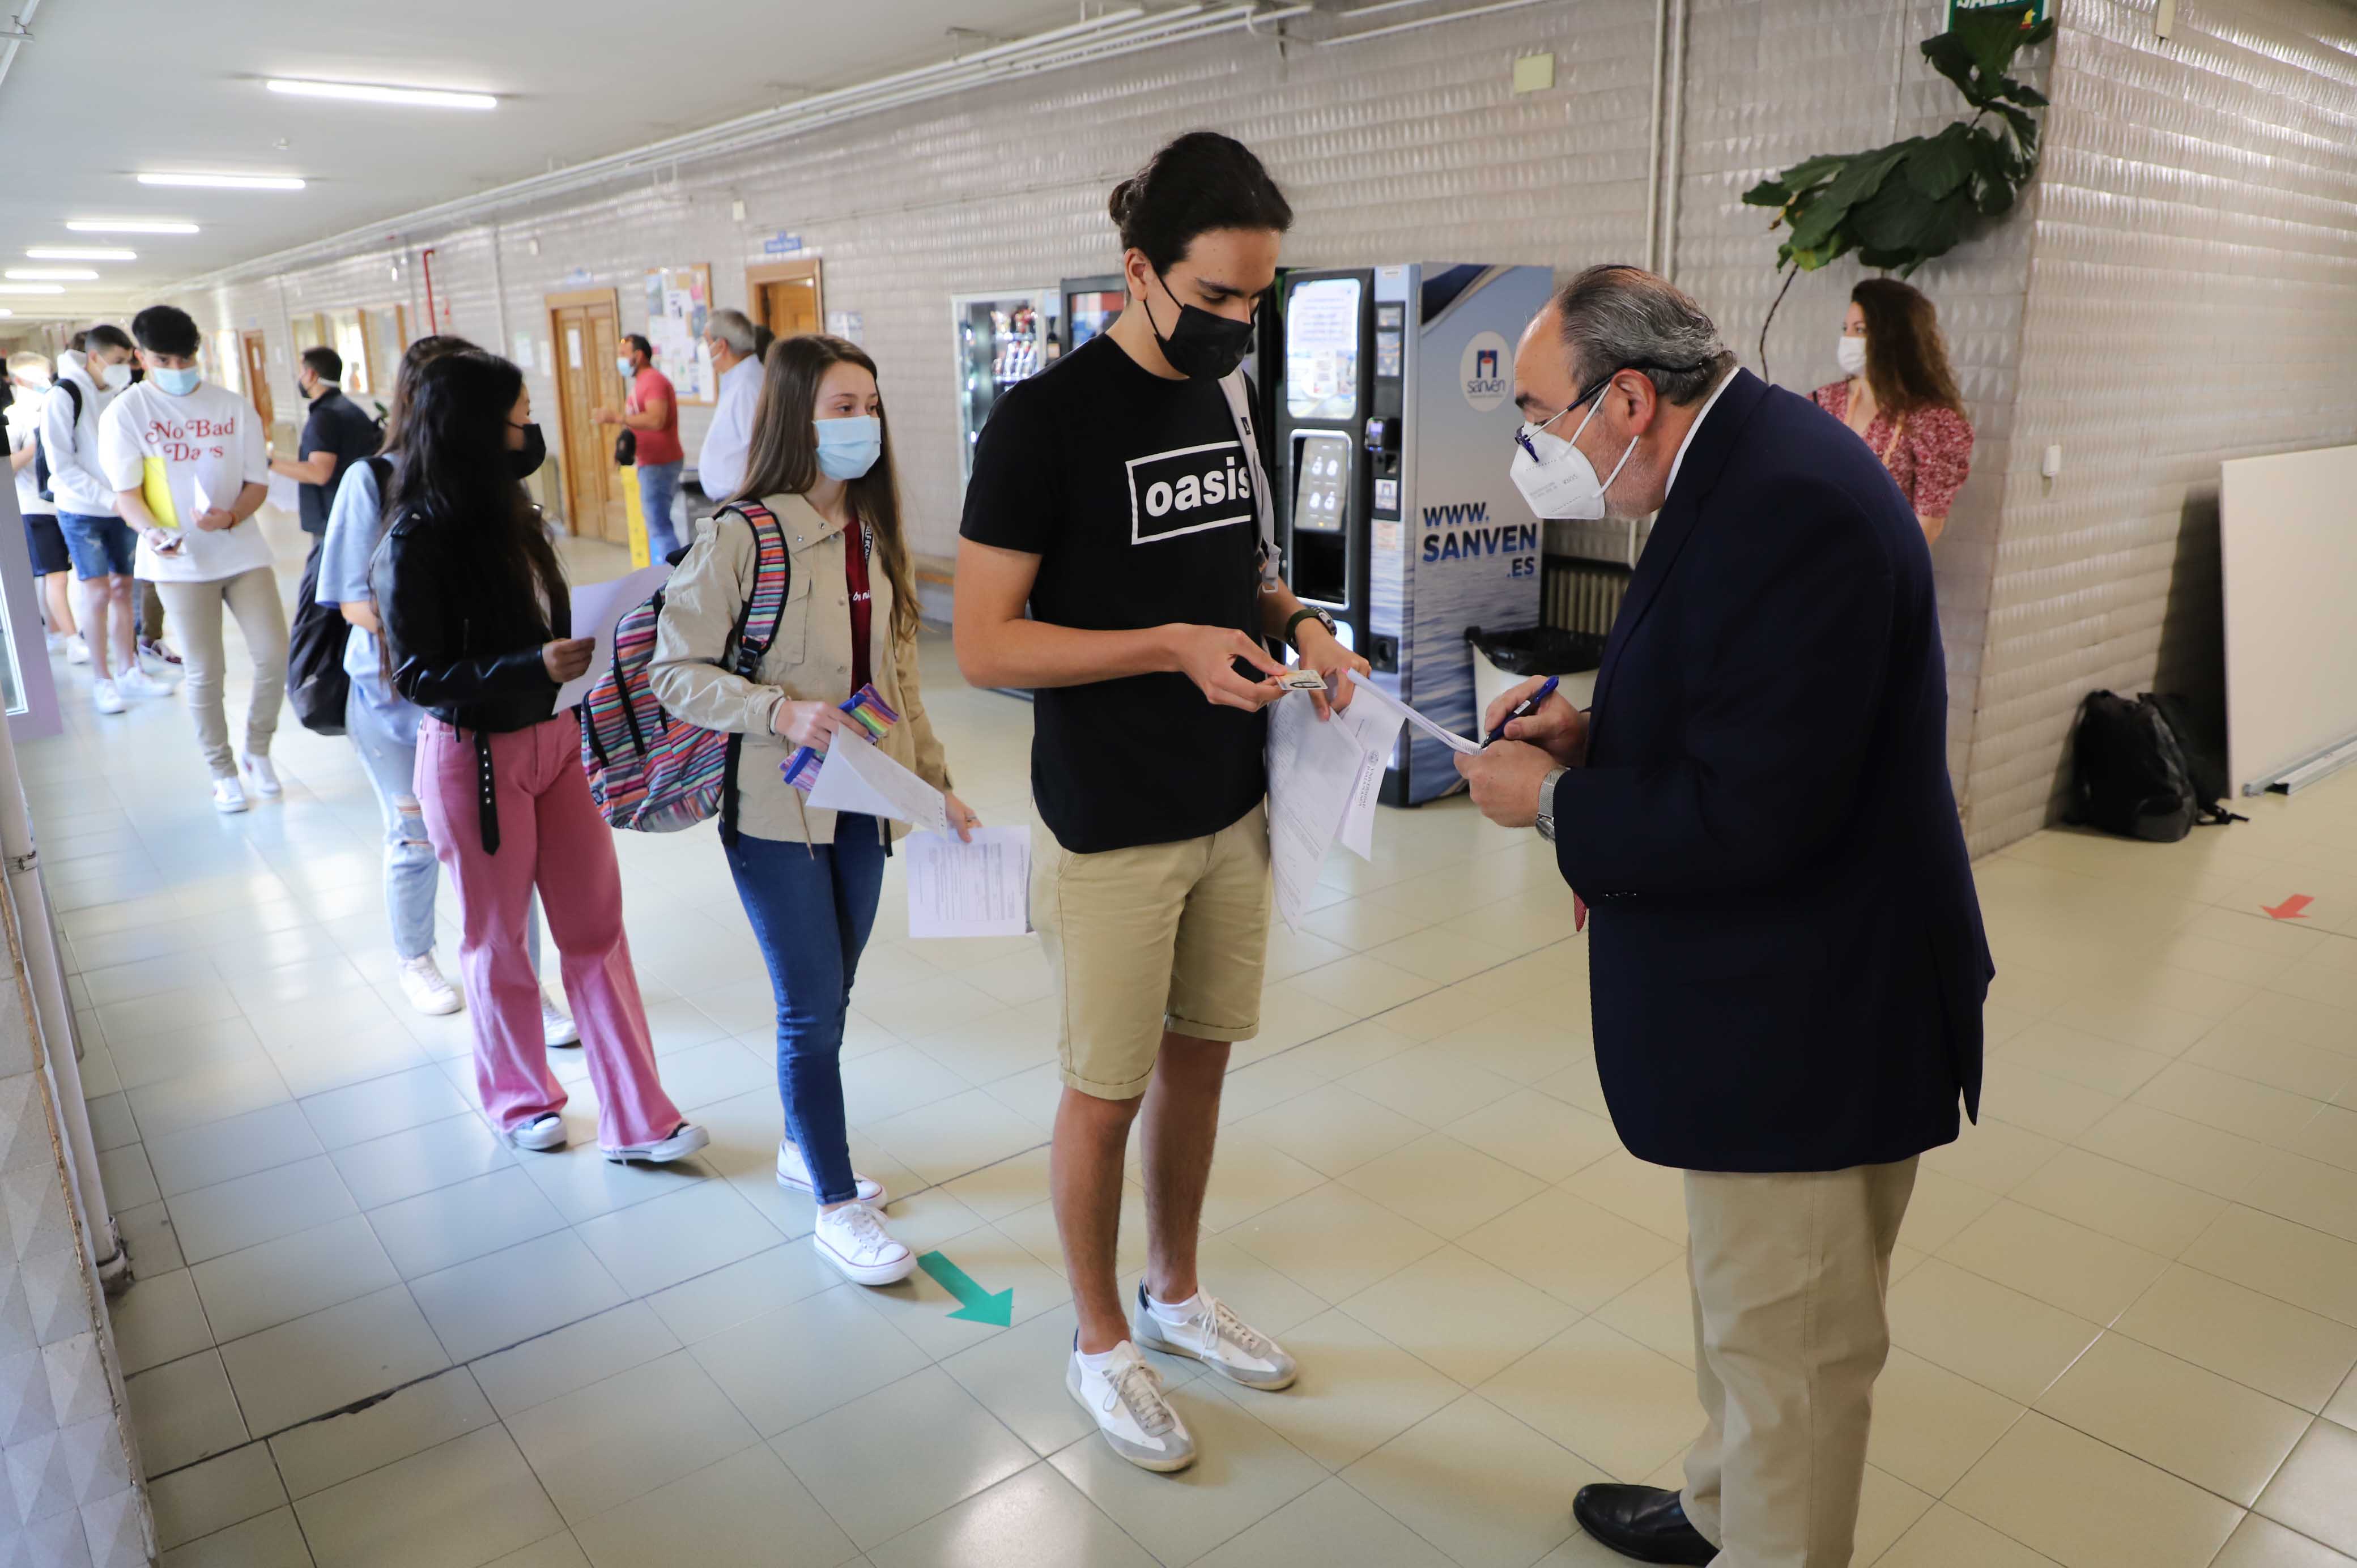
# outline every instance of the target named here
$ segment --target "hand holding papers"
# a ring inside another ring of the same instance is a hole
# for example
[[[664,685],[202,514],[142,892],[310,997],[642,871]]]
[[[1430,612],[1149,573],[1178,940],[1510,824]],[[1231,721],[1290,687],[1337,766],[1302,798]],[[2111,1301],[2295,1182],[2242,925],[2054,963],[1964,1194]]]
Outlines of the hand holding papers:
[[[622,616],[643,602],[668,580],[671,568],[665,564],[643,568],[614,580],[573,587],[570,594],[573,636],[595,640],[587,671],[561,686],[554,706],[560,713],[579,703],[612,663],[615,628]]]
[[[902,844],[907,856],[910,938],[914,939],[1023,935],[1030,929],[1028,913],[1028,828],[1017,827],[975,828],[970,843],[931,832],[913,833]]]
[[[877,747],[845,738],[829,747],[810,794],[810,804],[825,809],[901,820],[935,833],[952,837],[944,795]]]

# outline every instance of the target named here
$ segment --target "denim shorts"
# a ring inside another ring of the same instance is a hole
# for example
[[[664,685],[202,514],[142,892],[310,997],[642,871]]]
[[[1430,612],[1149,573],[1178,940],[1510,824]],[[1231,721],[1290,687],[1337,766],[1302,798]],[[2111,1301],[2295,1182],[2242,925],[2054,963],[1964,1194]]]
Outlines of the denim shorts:
[[[128,577],[133,574],[137,541],[132,528],[116,516],[76,514],[60,510],[57,519],[77,576],[82,582],[113,575]]]
[[[24,517],[33,573],[37,576],[69,571],[71,565],[70,558],[55,514],[33,513]]]

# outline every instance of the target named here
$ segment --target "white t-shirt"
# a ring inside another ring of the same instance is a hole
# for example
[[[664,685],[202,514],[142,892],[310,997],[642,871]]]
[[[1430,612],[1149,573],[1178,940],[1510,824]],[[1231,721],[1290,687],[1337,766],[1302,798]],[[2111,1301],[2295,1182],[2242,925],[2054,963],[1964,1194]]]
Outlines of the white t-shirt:
[[[138,547],[134,575],[143,580],[167,582],[217,582],[273,563],[270,548],[252,518],[222,532],[199,529],[194,520],[210,507],[230,509],[247,482],[267,484],[269,470],[264,424],[253,408],[239,395],[207,381],[185,396],[170,396],[149,379],[128,388],[106,411],[101,428],[101,465],[117,490],[145,489],[159,524],[178,521],[184,545],[175,554],[158,554],[143,537]],[[172,517],[167,518],[158,504],[159,492],[167,497]]]

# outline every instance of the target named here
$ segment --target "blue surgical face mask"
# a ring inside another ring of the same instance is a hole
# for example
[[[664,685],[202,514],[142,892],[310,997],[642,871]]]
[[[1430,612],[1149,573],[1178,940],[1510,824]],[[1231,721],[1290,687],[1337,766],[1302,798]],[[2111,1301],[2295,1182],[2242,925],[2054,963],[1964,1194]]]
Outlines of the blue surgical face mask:
[[[876,416],[864,414],[816,420],[818,462],[823,474],[835,480],[851,480],[865,476],[879,458],[881,450],[881,424]]]
[[[192,367],[182,369],[159,368],[150,373],[160,390],[172,396],[186,396],[196,389],[202,378],[199,370]]]

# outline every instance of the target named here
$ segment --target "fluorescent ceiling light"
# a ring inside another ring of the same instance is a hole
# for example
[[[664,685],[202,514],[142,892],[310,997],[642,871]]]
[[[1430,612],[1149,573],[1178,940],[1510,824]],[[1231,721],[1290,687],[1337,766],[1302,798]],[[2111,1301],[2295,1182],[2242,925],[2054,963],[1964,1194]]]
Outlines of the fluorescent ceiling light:
[[[94,269],[56,267],[8,268],[4,275],[10,280],[31,281],[95,281],[102,275]]]
[[[13,317],[15,311],[5,308],[0,308],[0,317]]]
[[[62,285],[55,284],[0,284],[0,295],[60,295],[65,292]]]
[[[497,106],[498,100],[491,95],[448,91],[296,80],[270,79],[264,82],[268,91],[280,94],[414,106],[490,111]]]
[[[199,232],[199,225],[189,222],[126,220],[68,220],[64,226],[70,231],[93,233],[137,233],[192,235]]]
[[[129,262],[137,260],[136,252],[129,249],[104,247],[37,246],[27,248],[25,253],[28,259],[39,261],[88,261]]]
[[[146,186],[268,190],[299,190],[305,188],[305,181],[298,177],[201,173],[141,173],[136,177],[139,183]]]

